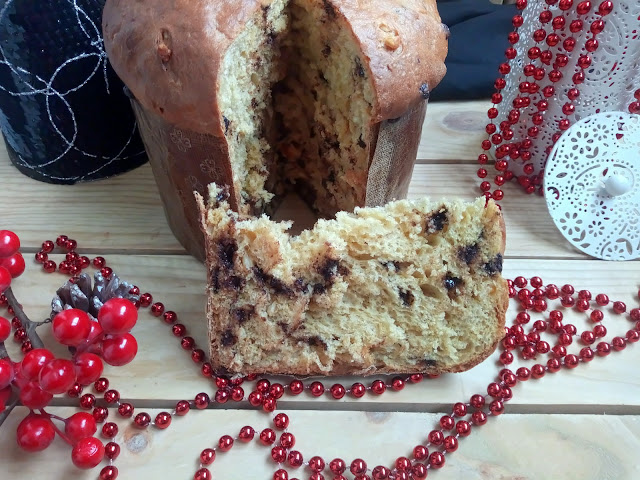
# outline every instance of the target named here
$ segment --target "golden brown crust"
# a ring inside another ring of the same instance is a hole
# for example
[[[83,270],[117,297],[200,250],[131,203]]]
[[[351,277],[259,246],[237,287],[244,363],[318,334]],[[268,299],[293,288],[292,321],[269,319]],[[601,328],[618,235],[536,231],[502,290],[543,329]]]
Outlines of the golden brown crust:
[[[367,67],[373,79],[379,109],[374,115],[373,122],[396,118],[400,116],[413,105],[428,98],[429,91],[439,83],[446,73],[444,61],[447,53],[447,30],[442,24],[437,9],[435,0],[341,0],[330,2],[347,20],[368,61]]]
[[[134,2],[127,0],[107,0],[103,15],[103,30],[105,47],[112,66],[142,105],[181,128],[223,137],[223,130],[217,97],[217,82],[220,65],[229,46],[246,24],[259,9],[271,3],[267,0],[227,0],[223,1],[161,0]],[[435,0],[395,0],[389,1],[367,0],[326,0],[327,8],[344,16],[349,24],[368,61],[364,66],[371,74],[375,87],[378,109],[373,118],[374,123],[401,116],[410,106],[424,99],[423,93],[435,87],[445,74],[444,60],[447,52],[447,35],[438,15]]]
[[[156,0],[152,1],[108,0],[103,11],[103,30],[105,47],[112,66],[137,99],[148,109],[181,128],[222,137],[223,131],[217,97],[217,78],[222,59],[228,47],[256,11],[269,1],[251,0],[206,1],[190,0]]]

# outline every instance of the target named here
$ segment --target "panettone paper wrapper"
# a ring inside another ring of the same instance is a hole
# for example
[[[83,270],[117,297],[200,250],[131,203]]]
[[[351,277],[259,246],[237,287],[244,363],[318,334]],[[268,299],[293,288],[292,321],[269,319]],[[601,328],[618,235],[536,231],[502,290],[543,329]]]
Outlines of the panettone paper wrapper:
[[[232,185],[231,170],[217,159],[227,158],[227,149],[225,139],[183,129],[168,122],[133,99],[132,103],[140,131],[160,194],[168,224],[177,239],[191,255],[203,261],[205,257],[204,243],[194,191],[206,198],[207,185],[214,182],[219,185]],[[381,206],[392,200],[406,198],[414,166],[427,106],[427,100],[416,105],[401,117],[380,123],[369,169],[365,206]]]

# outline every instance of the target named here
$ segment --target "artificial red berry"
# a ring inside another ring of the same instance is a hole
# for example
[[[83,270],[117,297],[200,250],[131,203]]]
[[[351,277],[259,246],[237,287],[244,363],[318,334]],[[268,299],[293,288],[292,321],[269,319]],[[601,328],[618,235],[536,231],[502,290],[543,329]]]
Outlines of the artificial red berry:
[[[14,232],[7,230],[0,230],[0,257],[2,258],[9,257],[17,252],[20,248],[20,241],[18,236]]]
[[[102,341],[102,355],[105,362],[113,366],[121,366],[130,363],[135,357],[137,353],[138,347],[136,339],[129,332],[122,335],[107,335]]]
[[[73,464],[80,469],[90,469],[96,467],[103,459],[105,454],[105,450],[104,446],[100,440],[94,437],[87,437],[89,438],[84,438],[77,442],[75,446],[73,447],[71,456]]]
[[[33,381],[23,386],[20,390],[19,393],[20,402],[26,407],[32,410],[40,409],[46,407],[53,398],[52,394],[43,390],[37,382]]]
[[[5,410],[6,404],[6,403],[12,395],[13,391],[11,386],[4,387],[6,388],[0,390],[0,413],[1,413]]]
[[[62,394],[72,388],[76,380],[75,370],[73,364],[70,360],[62,359],[54,359],[46,364],[42,369],[39,375],[39,382],[42,389],[53,394]]]
[[[90,333],[85,341],[84,346],[89,346],[97,343],[100,338],[104,335],[104,331],[100,325],[97,321],[92,321],[91,326]],[[82,347],[81,350],[85,350]]]
[[[12,363],[8,360],[0,359],[0,391],[10,385],[14,378],[15,374],[15,370]]]
[[[8,270],[12,278],[16,278],[20,276],[25,270],[25,262],[23,257],[21,253],[18,252],[6,258],[0,259],[0,265]]]
[[[91,437],[96,433],[97,429],[96,421],[93,415],[86,412],[77,412],[65,421],[65,433],[70,440],[75,443],[84,438]]]
[[[0,342],[2,342],[6,341],[9,337],[11,333],[11,324],[8,319],[4,318],[5,317],[0,317]]]
[[[51,444],[55,437],[55,430],[51,421],[48,417],[31,413],[21,421],[17,428],[16,437],[17,443],[19,447],[28,452],[35,452],[44,450]]]
[[[113,298],[104,303],[98,314],[98,321],[106,334],[123,334],[129,332],[137,322],[138,314],[136,307],[131,301],[123,298]]]
[[[21,368],[21,375],[29,380],[33,380],[37,379],[43,367],[55,358],[53,353],[47,349],[40,348],[38,349],[34,349],[26,354],[22,361]]]
[[[103,371],[103,363],[101,358],[95,354],[87,352],[84,352],[77,355],[74,360],[74,366],[76,374],[76,381],[81,385],[90,385],[99,379]]]
[[[53,335],[61,344],[69,346],[78,346],[87,339],[91,331],[91,320],[86,312],[76,308],[64,310],[59,313],[53,318],[52,325]]]
[[[12,279],[10,272],[4,267],[0,266],[0,293],[5,291],[6,289],[10,287]]]

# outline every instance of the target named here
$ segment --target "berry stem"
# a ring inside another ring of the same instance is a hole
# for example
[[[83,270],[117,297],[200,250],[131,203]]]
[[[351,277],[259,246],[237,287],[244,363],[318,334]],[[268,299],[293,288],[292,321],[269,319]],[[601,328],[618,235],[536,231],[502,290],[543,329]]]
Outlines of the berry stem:
[[[101,354],[100,349],[96,350],[105,336],[106,334],[103,332],[97,336],[93,339],[91,343],[84,343],[75,348],[75,350],[72,355],[73,358],[82,353],[88,352],[90,353]]]
[[[55,431],[60,437],[63,440],[68,444],[73,447],[74,443],[66,436],[66,434],[57,427],[54,422],[51,422]],[[43,409],[39,409],[40,413],[50,419],[57,419],[63,421],[65,420],[55,415],[50,414]]]
[[[13,309],[14,313],[19,320],[26,331],[33,348],[45,348],[44,344],[36,332],[36,329],[41,323],[32,322],[23,311],[19,303],[13,293],[11,287],[10,287],[5,290],[4,294],[7,299],[9,304]]]
[[[66,423],[67,419],[60,417],[54,414],[47,413],[48,417],[49,417],[52,419],[54,419],[60,421],[64,423]]]

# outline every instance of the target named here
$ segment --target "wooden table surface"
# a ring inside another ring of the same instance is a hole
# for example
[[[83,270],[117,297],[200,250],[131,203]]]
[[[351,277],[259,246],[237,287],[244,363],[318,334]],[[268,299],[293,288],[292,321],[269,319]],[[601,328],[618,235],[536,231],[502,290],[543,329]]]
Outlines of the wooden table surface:
[[[429,479],[640,479],[640,373],[640,345],[634,345],[571,371],[567,370],[516,386],[505,413],[461,440],[459,451],[447,457],[445,469],[430,472]],[[30,318],[45,318],[53,292],[65,279],[60,275],[45,275],[32,258],[43,240],[66,234],[78,241],[80,253],[105,256],[118,275],[137,285],[176,312],[200,345],[206,345],[204,306],[205,268],[185,253],[167,226],[154,180],[148,165],[109,180],[74,186],[54,186],[33,181],[16,172],[3,149],[0,153],[0,203],[3,207],[0,225],[19,234],[29,269],[14,284],[14,290]],[[483,392],[499,370],[495,356],[467,373],[444,376],[377,397],[368,394],[361,401],[317,399],[305,394],[279,400],[279,410],[289,414],[297,448],[308,458],[317,454],[328,460],[339,455],[346,459],[364,458],[370,466],[387,465],[422,442],[444,412],[449,414],[452,402],[467,401],[472,394]],[[505,277],[540,275],[546,283],[569,284],[627,302],[628,309],[638,306],[640,262],[610,263],[591,259],[572,248],[555,229],[541,197],[526,196],[513,186],[506,186],[503,204],[507,228]],[[269,427],[269,415],[228,404],[176,418],[169,430],[138,430],[118,419],[123,452],[117,462],[121,479],[148,478],[190,479],[197,468],[199,451],[214,444],[222,434],[235,434],[242,426]],[[476,158],[483,131],[487,101],[434,104],[430,106],[409,196],[457,196],[470,199],[477,195]],[[125,400],[151,413],[172,409],[178,399],[191,399],[201,391],[212,393],[215,388],[204,380],[165,325],[144,311],[134,331],[140,346],[139,354],[130,366],[107,369],[105,373]],[[0,478],[95,479],[99,470],[81,472],[71,465],[69,448],[58,438],[48,450],[35,455],[20,452],[14,441],[16,427],[26,410],[18,406],[0,429]],[[236,447],[228,454],[219,454],[213,468],[214,478],[271,478],[275,469],[267,448],[251,444]],[[632,325],[627,316],[614,316],[605,324],[613,335],[623,334]],[[77,401],[57,397],[49,412],[68,417]],[[570,312],[564,318],[580,327],[585,324],[585,316]],[[308,479],[309,470],[301,470],[291,476]],[[509,309],[507,322],[512,323],[516,310]],[[343,378],[349,385],[357,379]]]

